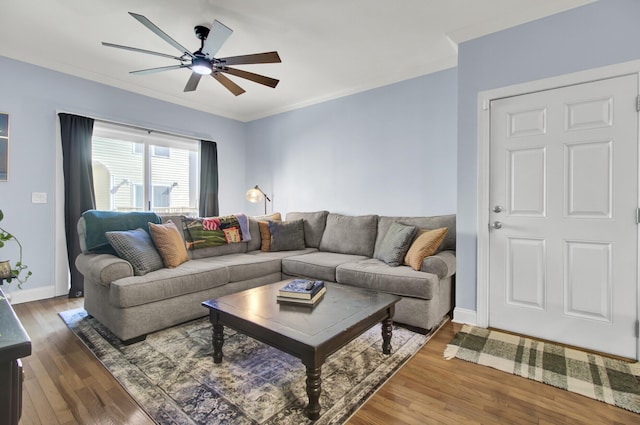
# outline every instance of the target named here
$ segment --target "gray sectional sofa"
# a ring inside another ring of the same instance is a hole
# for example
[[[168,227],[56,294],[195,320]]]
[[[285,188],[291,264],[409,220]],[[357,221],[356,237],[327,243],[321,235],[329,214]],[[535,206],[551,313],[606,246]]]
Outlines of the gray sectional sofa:
[[[261,240],[258,221],[266,217],[249,217],[250,241],[199,250],[189,251],[190,260],[174,268],[164,268],[150,272],[142,276],[135,276],[131,263],[114,255],[89,252],[84,241],[86,228],[82,218],[78,224],[78,230],[84,252],[76,258],[76,266],[84,277],[84,303],[86,311],[107,327],[118,337],[126,342],[141,340],[149,333],[206,315],[209,311],[199,304],[205,300],[294,277],[303,277],[334,282],[392,293],[403,297],[396,307],[394,321],[415,328],[427,330],[437,325],[452,308],[453,281],[456,267],[455,250],[455,215],[420,217],[350,216],[320,211],[305,213],[287,213],[286,221],[303,220],[305,249],[291,251],[261,252]],[[408,266],[392,267],[376,258],[385,234],[394,221],[424,229],[449,228],[438,253],[424,259],[419,272]],[[163,217],[163,221],[170,219],[179,223],[181,217]]]

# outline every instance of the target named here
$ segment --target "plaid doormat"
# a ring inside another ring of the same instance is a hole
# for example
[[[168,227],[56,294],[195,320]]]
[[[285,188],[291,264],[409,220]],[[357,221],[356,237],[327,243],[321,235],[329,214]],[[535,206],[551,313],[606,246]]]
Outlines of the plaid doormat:
[[[629,363],[594,354],[576,350],[515,335],[464,325],[445,349],[444,355],[446,359],[456,358],[490,367],[586,396],[640,414],[640,363]]]

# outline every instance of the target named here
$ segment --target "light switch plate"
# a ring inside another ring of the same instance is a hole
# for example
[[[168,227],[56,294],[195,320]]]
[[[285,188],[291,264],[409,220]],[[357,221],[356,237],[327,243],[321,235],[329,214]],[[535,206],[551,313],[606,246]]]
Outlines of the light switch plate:
[[[47,203],[47,193],[45,192],[32,192],[32,203]]]

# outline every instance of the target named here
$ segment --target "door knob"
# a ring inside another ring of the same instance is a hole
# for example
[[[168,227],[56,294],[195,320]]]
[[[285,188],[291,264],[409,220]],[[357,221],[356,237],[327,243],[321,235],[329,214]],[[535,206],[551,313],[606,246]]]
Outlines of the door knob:
[[[498,221],[494,221],[490,226],[491,228],[496,229],[501,229],[502,227],[502,223]]]
[[[495,207],[494,205],[493,212],[495,213],[499,213],[503,211],[503,208],[501,206],[497,205]]]

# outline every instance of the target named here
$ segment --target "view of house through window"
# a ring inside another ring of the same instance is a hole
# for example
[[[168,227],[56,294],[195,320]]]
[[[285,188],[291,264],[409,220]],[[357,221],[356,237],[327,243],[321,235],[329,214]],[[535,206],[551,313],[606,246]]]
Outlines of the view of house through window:
[[[92,142],[93,175],[97,209],[117,211],[145,211],[149,210],[159,213],[173,213],[197,215],[198,205],[199,143],[195,140],[141,130],[109,123],[95,121]]]

